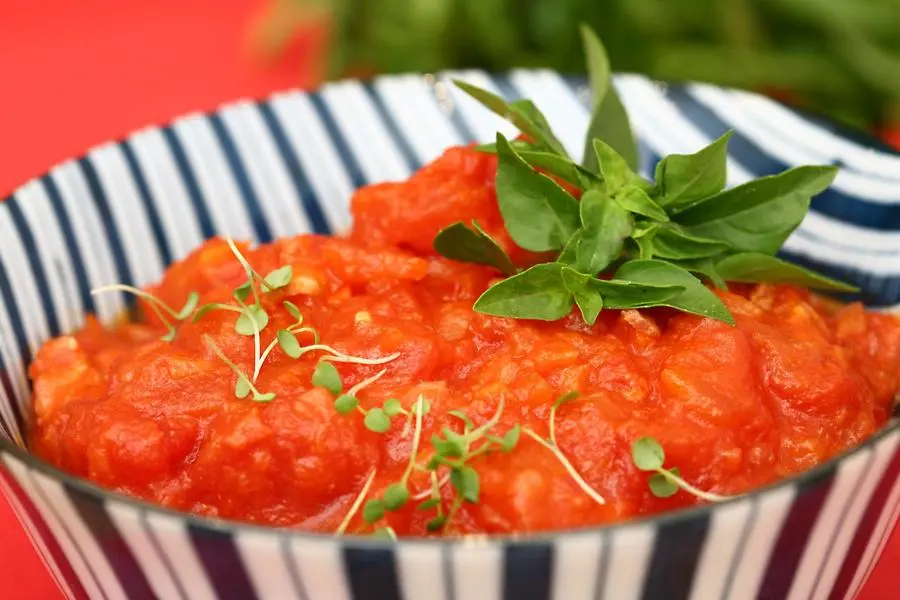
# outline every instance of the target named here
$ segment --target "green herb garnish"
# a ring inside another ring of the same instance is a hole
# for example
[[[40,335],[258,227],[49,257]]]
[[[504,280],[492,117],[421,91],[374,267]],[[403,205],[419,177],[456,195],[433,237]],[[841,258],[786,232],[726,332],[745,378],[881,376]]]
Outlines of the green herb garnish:
[[[667,498],[673,496],[680,488],[697,497],[710,502],[718,502],[729,499],[727,497],[698,489],[681,478],[680,471],[677,467],[669,469],[664,468],[665,458],[665,453],[660,443],[652,437],[642,437],[632,443],[632,460],[639,470],[655,473],[648,478],[648,485],[653,495],[659,498]]]
[[[787,283],[825,290],[853,291],[857,288],[789,263],[773,256],[805,217],[812,197],[827,189],[838,172],[835,166],[803,166],[725,190],[729,132],[694,154],[665,156],[657,165],[654,183],[637,175],[637,149],[624,108],[613,88],[605,49],[590,29],[582,28],[594,102],[583,165],[576,164],[565,154],[539,110],[526,100],[510,103],[472,85],[456,82],[459,87],[519,128],[529,139],[511,142],[499,133],[495,144],[481,148],[498,156],[496,191],[499,208],[509,235],[518,246],[531,251],[555,253],[555,259],[518,272],[506,253],[475,224],[453,223],[434,239],[437,252],[451,259],[493,266],[509,277],[486,290],[474,305],[476,311],[495,316],[553,321],[566,317],[577,304],[586,323],[593,324],[603,309],[668,307],[734,324],[734,319],[718,296],[705,287],[704,281],[724,289],[726,281]],[[580,201],[545,173],[557,177],[580,190]]]
[[[199,300],[199,294],[193,291],[189,293],[181,309],[175,310],[162,300],[149,292],[132,286],[121,284],[112,284],[91,290],[91,295],[115,291],[119,291],[129,293],[146,301],[150,307],[166,328],[167,332],[160,338],[164,341],[169,342],[175,338],[177,331],[172,321],[179,322],[187,320],[196,311]]]

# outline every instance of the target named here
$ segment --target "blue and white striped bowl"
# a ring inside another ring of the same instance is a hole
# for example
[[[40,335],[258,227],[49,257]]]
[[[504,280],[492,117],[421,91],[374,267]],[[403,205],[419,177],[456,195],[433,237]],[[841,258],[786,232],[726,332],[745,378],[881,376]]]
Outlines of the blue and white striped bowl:
[[[307,231],[334,232],[349,226],[348,199],[354,189],[367,183],[402,179],[452,145],[491,139],[498,128],[510,135],[510,128],[447,85],[445,78],[409,76],[329,85],[317,93],[286,92],[261,102],[237,102],[213,113],[191,115],[95,149],[20,187],[0,209],[0,484],[63,592],[71,598],[374,600],[634,600],[853,599],[875,563],[900,512],[900,432],[895,423],[860,448],[797,479],[721,504],[605,528],[535,537],[387,543],[357,538],[337,538],[195,518],[125,498],[64,474],[31,456],[21,442],[31,413],[27,366],[41,342],[79,327],[88,312],[110,321],[126,306],[124,297],[88,295],[90,288],[117,281],[141,286],[158,280],[165,267],[216,233],[260,241]],[[757,96],[700,85],[662,87],[638,76],[622,76],[616,81],[640,139],[647,173],[659,155],[696,150],[731,127],[731,184],[803,163],[838,163],[844,167],[831,190],[815,200],[810,215],[784,248],[787,255],[861,284],[867,304],[882,308],[900,304],[900,157]],[[543,71],[518,71],[499,78],[472,71],[452,74],[509,96],[529,96],[544,110],[565,146],[577,157],[588,120],[585,83]]]

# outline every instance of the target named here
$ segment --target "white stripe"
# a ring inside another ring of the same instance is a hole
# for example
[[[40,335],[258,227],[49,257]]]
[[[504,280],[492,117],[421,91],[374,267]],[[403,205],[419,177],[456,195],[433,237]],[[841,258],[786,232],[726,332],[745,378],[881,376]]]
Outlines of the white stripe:
[[[284,158],[280,155],[272,137],[269,133],[257,106],[246,101],[221,112],[222,121],[231,134],[238,152],[246,168],[248,178],[257,196],[259,207],[269,226],[273,239],[309,232],[312,228],[302,210],[302,203],[291,181]]]
[[[141,287],[149,284],[156,280],[163,269],[146,213],[135,182],[132,178],[120,146],[116,144],[108,144],[92,151],[88,159],[94,167],[107,198],[109,207],[124,250],[124,257],[131,273],[134,285]]]
[[[513,70],[510,75],[510,82],[521,91],[523,98],[531,99],[544,114],[554,133],[571,156],[580,162],[583,157],[585,136],[589,123],[590,116],[585,106],[581,104],[559,75],[547,70]]]
[[[830,490],[806,542],[802,557],[797,567],[787,600],[805,600],[812,595],[821,566],[826,562],[830,543],[837,529],[847,525],[843,519],[845,509],[850,502],[854,491],[858,489],[865,469],[875,453],[870,450],[865,450],[843,459],[836,473]]]
[[[734,90],[730,92],[732,104],[740,107],[760,121],[769,124],[774,130],[794,131],[793,139],[796,144],[820,150],[826,149],[846,164],[863,173],[867,173],[883,178],[896,180],[900,172],[900,157],[859,144],[835,134],[799,116],[776,102],[758,95]]]
[[[93,575],[60,520],[36,488],[29,476],[30,472],[25,465],[9,455],[3,455],[3,460],[10,473],[25,492],[42,517],[47,526],[59,545],[60,549],[65,556],[89,597],[95,599],[102,599],[103,595],[95,580]]]
[[[50,174],[58,189],[62,204],[65,208],[86,273],[89,287],[92,288],[119,282],[112,261],[112,255],[94,203],[88,190],[82,174],[77,164],[69,162],[56,167]],[[105,322],[112,322],[125,308],[121,294],[101,294],[94,297],[94,303],[98,317]]]
[[[4,386],[0,386],[0,420],[7,431],[0,431],[0,439],[7,440],[21,448],[25,448],[25,441],[16,421],[12,407],[14,402],[16,402],[15,398],[8,397],[6,390]],[[0,341],[0,350],[2,350],[2,341]]]
[[[242,561],[258,598],[268,600],[295,600],[298,596],[295,592],[289,569],[282,551],[281,537],[270,533],[242,531],[234,533],[233,538]]]
[[[344,82],[337,84],[326,85],[322,90],[321,97],[326,104],[364,174],[369,183],[388,181],[401,181],[407,179],[411,173],[403,158],[401,153],[390,137],[387,129],[360,84],[356,82]]]
[[[599,567],[604,550],[603,537],[599,534],[574,536],[561,535],[554,544],[554,548],[551,596],[554,600],[592,600],[596,597],[599,573]]]
[[[875,457],[874,462],[865,480],[858,486],[858,490],[851,506],[841,523],[831,551],[823,568],[819,583],[812,598],[824,600],[828,598],[840,571],[865,511],[876,489],[890,462],[891,457],[898,447],[898,439],[896,435],[877,444],[874,448]]]
[[[177,517],[155,512],[147,512],[145,516],[149,535],[153,536],[168,559],[179,581],[189,600],[216,600],[217,597],[203,567],[198,558],[186,531],[184,521]]]
[[[611,552],[609,566],[604,588],[604,597],[619,600],[638,600],[641,596],[656,538],[656,529],[653,524],[623,527],[611,531],[609,551]]]
[[[444,98],[444,105],[449,110],[458,110],[460,115],[478,141],[483,143],[495,141],[498,131],[511,140],[520,133],[513,125],[491,112],[474,99],[453,84],[452,79],[458,79],[499,95],[499,91],[488,76],[483,71],[468,70],[446,72],[441,74],[441,80],[435,84],[436,91]]]
[[[17,190],[16,197],[25,219],[36,241],[40,259],[47,277],[47,281],[56,310],[56,314],[62,333],[68,333],[81,326],[84,321],[84,308],[82,304],[78,285],[72,265],[72,259],[66,247],[63,234],[43,184],[38,180],[34,180]]]
[[[229,235],[239,240],[257,241],[256,234],[253,229],[249,212],[243,202],[232,170],[228,163],[221,146],[208,119],[200,114],[176,120],[172,127],[183,146],[203,197],[204,205],[208,210],[216,232],[223,235]]]
[[[799,136],[796,130],[773,130],[768,127],[761,127],[752,118],[748,118],[740,104],[734,102],[729,94],[723,94],[720,90],[706,86],[689,86],[689,93],[731,127],[737,130],[767,155],[791,166],[828,163],[837,158],[822,151],[807,152],[792,143]],[[884,181],[871,176],[844,169],[840,172],[832,185],[835,190],[879,204],[900,204],[900,181]]]
[[[444,587],[443,554],[441,546],[434,544],[410,545],[398,544],[395,548],[399,584],[401,591],[401,597],[407,600],[425,599],[430,600],[454,600],[446,596]]]
[[[157,127],[136,133],[130,140],[131,146],[138,164],[146,180],[153,204],[156,208],[174,260],[182,258],[202,243],[202,232],[187,189],[179,173],[178,167],[162,132]]]
[[[427,164],[441,155],[448,147],[461,145],[464,141],[452,126],[446,115],[442,113],[433,98],[430,90],[421,76],[409,75],[377,79],[372,88],[383,98],[383,102],[422,165]]]
[[[739,565],[731,585],[729,600],[751,600],[757,598],[760,585],[783,524],[792,506],[797,490],[793,485],[784,485],[779,488],[763,493],[756,497],[757,507],[754,525],[748,535],[743,554],[745,558]]]
[[[886,538],[890,537],[897,520],[897,513],[900,509],[900,478],[894,484],[888,497],[885,502],[878,520],[863,554],[856,572],[844,600],[853,600],[859,591],[868,579],[881,554]]]
[[[349,202],[354,189],[350,178],[334,144],[323,124],[317,117],[308,96],[293,92],[276,96],[270,101],[273,111],[284,130],[289,142],[296,153],[314,194],[329,226],[332,231],[342,231],[350,225]]]
[[[75,598],[75,594],[69,586],[44,541],[36,526],[31,520],[25,508],[20,502],[12,489],[2,476],[0,476],[0,489],[8,500],[13,512],[35,547],[43,563],[51,574],[55,583],[66,598]]]
[[[55,511],[66,524],[74,542],[81,551],[84,556],[108,600],[127,599],[126,594],[99,544],[75,508],[64,489],[63,484],[37,471],[32,471],[33,479],[36,485],[52,505]]]
[[[0,254],[0,261],[4,264],[21,317],[32,356],[49,337],[49,328],[31,267],[26,258],[26,251],[9,211],[3,209],[0,213],[0,237],[3,241],[3,250]]]
[[[341,548],[344,542],[340,540],[305,540],[300,537],[290,539],[289,547],[296,571],[299,575],[309,600],[327,599],[332,600],[352,600],[344,572]]]
[[[135,508],[120,502],[106,501],[104,505],[106,511],[117,530],[129,548],[154,592],[159,598],[170,599],[180,598],[180,593],[166,566],[155,550],[149,535],[142,525],[140,519],[140,512]]]
[[[451,546],[452,581],[456,598],[468,600],[500,600],[502,593],[503,562],[504,558],[502,547],[480,538],[463,539],[457,544]]]
[[[710,526],[693,579],[693,584],[690,600],[718,600],[725,597],[724,593],[731,567],[740,557],[736,556],[743,540],[737,535],[744,530],[752,512],[752,501],[746,500],[712,509]],[[736,568],[740,568],[740,563],[736,563]]]
[[[31,394],[24,363],[24,358],[20,354],[16,340],[11,328],[10,318],[5,307],[0,302],[0,328],[4,333],[0,338],[0,352],[6,372],[13,388],[14,399],[21,415],[31,415]],[[23,446],[22,433],[10,414],[9,426],[19,435],[18,445]]]

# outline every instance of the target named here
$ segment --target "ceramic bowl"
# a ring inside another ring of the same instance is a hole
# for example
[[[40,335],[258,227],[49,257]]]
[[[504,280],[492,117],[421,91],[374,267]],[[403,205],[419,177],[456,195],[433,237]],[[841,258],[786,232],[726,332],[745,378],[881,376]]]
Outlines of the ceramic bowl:
[[[354,537],[339,538],[197,518],[130,499],[64,474],[31,455],[22,441],[32,413],[26,369],[37,348],[50,337],[77,329],[88,312],[110,321],[127,306],[125,297],[89,295],[90,288],[116,281],[142,286],[157,281],[166,266],[217,233],[261,242],[302,232],[338,232],[349,226],[348,199],[355,188],[373,182],[403,179],[451,145],[492,139],[497,129],[512,135],[512,129],[451,87],[446,76],[407,76],[329,85],[317,93],[285,92],[261,101],[236,102],[212,113],[190,115],[96,148],[21,186],[0,208],[0,485],[63,592],[70,598],[122,599],[475,600],[635,600],[848,599],[857,594],[877,559],[900,511],[900,432],[895,421],[864,445],[799,477],[723,503],[611,526],[536,536],[389,543]],[[661,154],[695,151],[731,127],[730,185],[799,164],[836,163],[844,167],[831,190],[814,200],[811,213],[783,249],[788,257],[860,284],[865,303],[885,310],[900,303],[900,156],[759,96],[702,85],[664,86],[636,76],[619,76],[616,82],[639,137],[646,174]],[[493,77],[477,71],[452,74],[511,97],[529,96],[544,110],[563,144],[577,157],[588,120],[586,83],[545,71],[518,71]]]

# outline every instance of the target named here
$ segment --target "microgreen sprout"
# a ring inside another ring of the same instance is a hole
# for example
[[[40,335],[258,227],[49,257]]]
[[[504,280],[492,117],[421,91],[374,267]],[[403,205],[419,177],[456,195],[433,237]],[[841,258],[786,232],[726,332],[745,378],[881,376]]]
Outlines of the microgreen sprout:
[[[603,506],[606,502],[602,495],[589,485],[579,473],[559,447],[556,436],[555,427],[556,413],[562,405],[575,399],[579,394],[573,391],[562,395],[555,401],[551,409],[549,425],[549,439],[545,439],[529,428],[524,428],[523,432],[550,451],[562,465],[569,475],[582,490],[587,495],[598,504]]]
[[[673,496],[679,488],[701,499],[711,502],[718,502],[729,499],[728,497],[701,490],[686,482],[680,475],[680,471],[677,467],[669,469],[664,468],[665,458],[665,453],[661,444],[655,439],[651,437],[642,437],[632,443],[632,458],[634,463],[640,471],[655,472],[648,479],[648,484],[652,494],[659,498],[667,498]]]
[[[255,387],[254,383],[234,362],[230,360],[209,335],[203,335],[203,343],[238,376],[238,381],[235,387],[235,396],[239,398],[247,397],[248,393],[252,393],[254,401],[261,402],[267,402],[272,400],[276,397],[274,393],[262,393]]]
[[[336,530],[336,535],[342,535],[346,530],[353,518],[359,510],[369,491],[376,475],[376,471],[374,468],[366,479],[360,492],[352,504],[350,509]]]
[[[181,309],[175,310],[162,300],[149,292],[129,285],[119,284],[112,284],[91,290],[91,295],[115,291],[126,292],[145,300],[166,328],[167,332],[160,338],[167,342],[173,340],[176,335],[177,331],[171,320],[182,322],[192,315],[197,308],[199,300],[199,294],[194,291],[189,293]]]
[[[340,374],[332,364],[327,362],[319,362],[314,371],[312,377],[312,384],[316,387],[323,388],[336,395],[342,393],[343,385]]]

